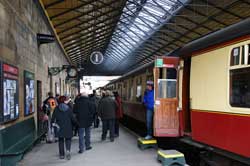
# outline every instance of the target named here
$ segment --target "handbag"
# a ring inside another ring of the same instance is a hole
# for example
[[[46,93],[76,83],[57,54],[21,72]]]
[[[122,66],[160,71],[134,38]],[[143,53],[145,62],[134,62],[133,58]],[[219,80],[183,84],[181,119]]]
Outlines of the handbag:
[[[44,114],[43,118],[42,119],[43,123],[45,121],[48,121],[49,118],[47,114]]]
[[[55,136],[54,129],[51,124],[50,120],[48,120],[48,128],[46,140],[47,143],[51,143],[55,142]]]

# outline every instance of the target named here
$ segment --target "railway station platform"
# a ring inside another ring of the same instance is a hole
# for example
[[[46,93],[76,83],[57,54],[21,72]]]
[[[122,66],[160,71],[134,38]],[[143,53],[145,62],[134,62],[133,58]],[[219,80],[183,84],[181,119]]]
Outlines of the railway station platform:
[[[137,147],[137,137],[124,129],[121,129],[121,136],[113,142],[101,142],[101,129],[94,129],[92,133],[93,149],[82,154],[78,154],[78,138],[74,137],[72,147],[72,159],[68,161],[58,159],[58,143],[49,144],[43,143],[36,144],[48,130],[47,122],[57,105],[60,96],[69,99],[66,103],[73,107],[80,95],[88,95],[97,108],[99,99],[108,96],[116,100],[119,109],[116,118],[122,118],[122,122],[137,133],[148,124],[153,124],[153,136],[157,138],[157,146],[165,150],[169,145],[184,154],[188,164],[193,166],[208,165],[242,166],[242,164],[249,166],[250,160],[250,120],[250,0],[107,0],[0,0],[0,166],[15,166],[17,161],[20,166],[58,165],[121,166],[147,166],[162,165],[156,161],[158,152],[154,149],[141,150]],[[166,155],[162,155],[161,161],[165,161]],[[25,152],[32,147],[31,152]],[[185,137],[179,142],[181,136]]]
[[[91,137],[92,145],[92,149],[88,151],[85,151],[81,154],[78,153],[78,137],[74,137],[72,141],[71,154],[71,160],[63,159],[59,159],[58,150],[58,143],[48,144],[44,142],[36,146],[29,152],[25,155],[23,160],[18,163],[18,166],[59,166],[76,166],[81,165],[96,166],[149,166],[160,166],[161,164],[157,162],[157,153],[155,149],[149,149],[142,151],[137,148],[137,137],[126,129],[122,127],[120,129],[120,137],[116,138],[114,142],[110,142],[108,138],[106,141],[101,141],[101,127],[96,129],[92,129],[92,139]]]

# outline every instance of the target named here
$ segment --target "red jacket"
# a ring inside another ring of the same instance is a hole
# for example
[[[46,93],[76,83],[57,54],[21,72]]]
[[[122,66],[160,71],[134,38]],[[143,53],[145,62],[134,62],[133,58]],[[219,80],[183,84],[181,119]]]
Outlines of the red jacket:
[[[122,104],[121,99],[118,95],[118,97],[115,98],[117,99],[115,99],[118,106],[116,112],[116,118],[119,119],[123,117]]]

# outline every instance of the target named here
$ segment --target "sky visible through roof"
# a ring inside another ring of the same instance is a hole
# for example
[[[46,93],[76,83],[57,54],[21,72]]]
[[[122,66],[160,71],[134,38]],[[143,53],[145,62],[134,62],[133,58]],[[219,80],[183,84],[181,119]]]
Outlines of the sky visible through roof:
[[[121,76],[83,76],[81,80],[80,81],[80,92],[83,93],[81,92],[86,92],[88,94],[92,94],[92,92],[93,90],[98,88],[101,87],[105,86],[107,84],[111,81],[119,78]],[[90,82],[90,86],[89,84]]]
[[[113,61],[120,62],[127,56],[132,54],[138,48],[158,29],[171,17],[173,13],[183,5],[187,0],[140,0],[142,1],[134,0],[128,0],[128,1],[118,24],[114,33],[111,41],[108,48],[105,53],[107,57],[112,58]],[[112,64],[112,62],[108,60],[108,65]]]

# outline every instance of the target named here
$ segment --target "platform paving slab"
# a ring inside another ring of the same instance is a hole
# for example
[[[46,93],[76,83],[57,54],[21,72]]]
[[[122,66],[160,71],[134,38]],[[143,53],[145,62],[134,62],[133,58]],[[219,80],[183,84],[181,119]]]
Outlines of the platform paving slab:
[[[96,129],[92,129],[92,149],[81,154],[78,154],[78,138],[74,137],[72,141],[71,156],[71,160],[59,159],[58,152],[58,143],[54,143],[50,144],[42,143],[36,146],[29,152],[25,155],[23,160],[18,163],[18,166],[56,166],[60,165],[61,166],[158,166],[162,165],[157,161],[157,151],[154,149],[148,149],[142,152],[137,146],[137,137],[133,134],[127,130],[123,128],[120,129],[120,137],[115,139],[115,142],[110,142],[108,138],[106,141],[101,141],[101,129],[100,128]]]

